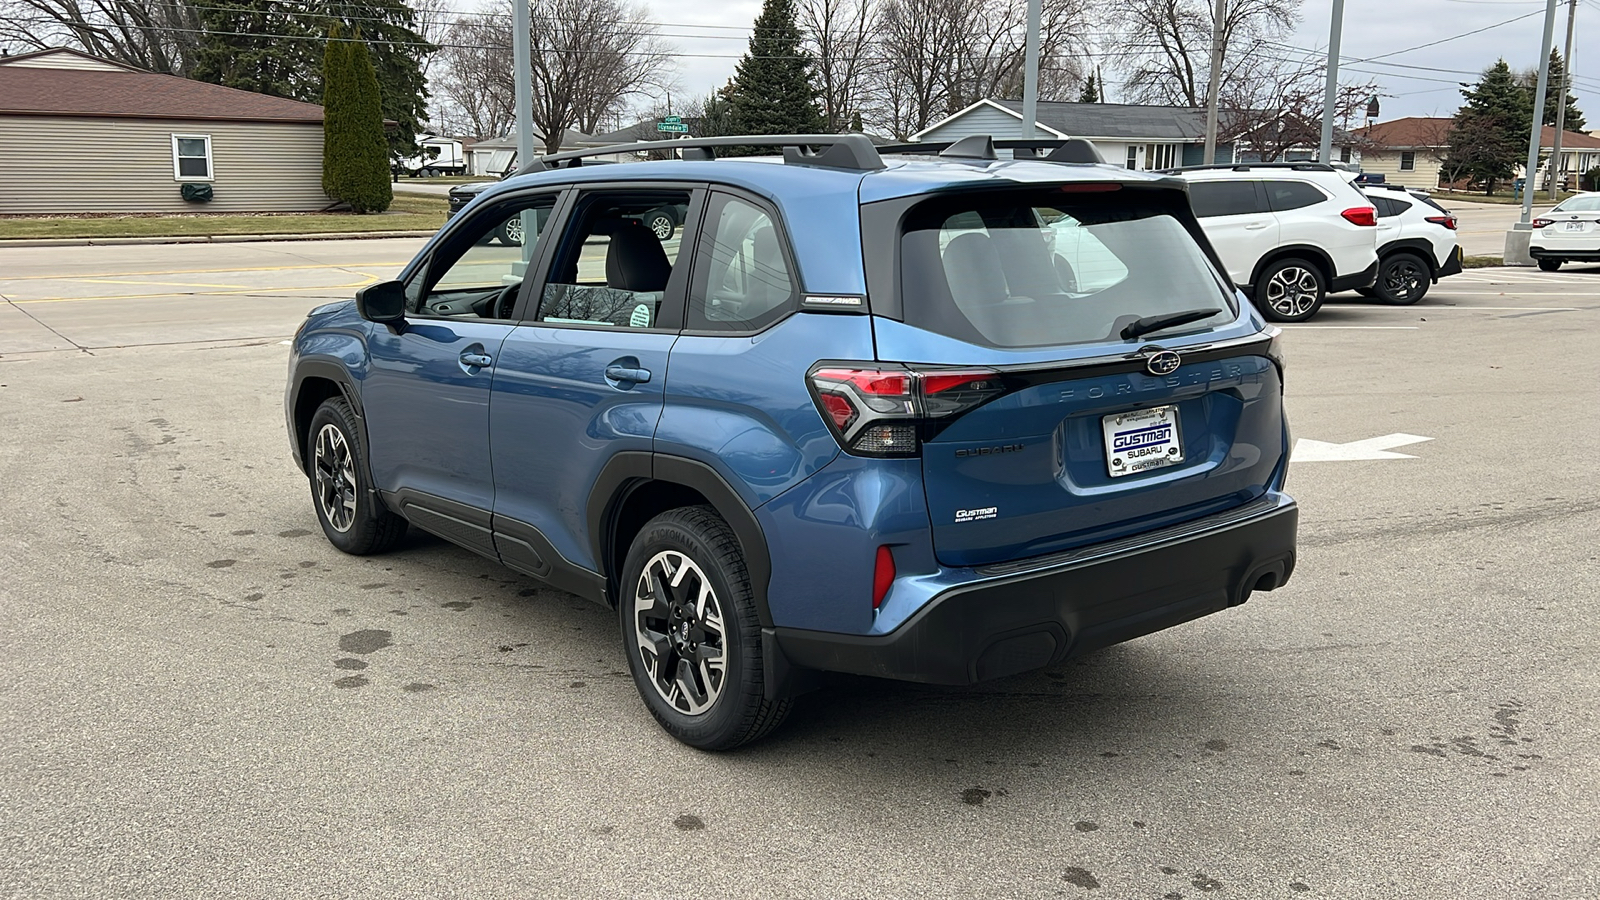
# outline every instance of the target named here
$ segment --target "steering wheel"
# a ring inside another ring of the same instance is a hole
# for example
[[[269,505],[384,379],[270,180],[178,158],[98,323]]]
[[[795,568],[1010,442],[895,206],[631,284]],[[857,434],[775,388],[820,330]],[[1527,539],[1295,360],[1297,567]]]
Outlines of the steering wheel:
[[[518,292],[522,286],[522,282],[516,282],[505,287],[492,298],[486,309],[489,314],[487,318],[502,319],[509,319],[514,309]]]

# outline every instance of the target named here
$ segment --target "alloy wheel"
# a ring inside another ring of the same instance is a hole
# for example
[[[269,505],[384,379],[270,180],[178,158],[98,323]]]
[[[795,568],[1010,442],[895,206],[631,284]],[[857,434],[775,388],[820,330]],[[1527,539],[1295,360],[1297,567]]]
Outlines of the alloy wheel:
[[[659,215],[651,219],[649,226],[653,234],[659,239],[663,241],[669,239],[672,235],[674,226],[670,218],[664,215]]]
[[[338,533],[347,533],[355,522],[358,487],[356,477],[353,456],[345,436],[339,428],[332,424],[326,424],[318,431],[315,450],[315,475],[318,501],[325,520]]]
[[[723,609],[707,576],[693,560],[678,550],[665,550],[652,557],[643,569],[636,590],[634,604],[634,625],[642,667],[660,696],[678,712],[692,716],[704,713],[715,703],[724,688],[727,675],[727,645]]]
[[[503,227],[507,240],[514,244],[519,245],[523,244],[523,225],[519,214],[507,220]]]
[[[1414,296],[1422,281],[1421,270],[1414,262],[1400,261],[1391,265],[1385,273],[1384,288],[1390,299],[1397,301],[1404,301]]]
[[[1266,302],[1273,311],[1287,318],[1297,318],[1305,315],[1316,305],[1320,286],[1316,275],[1307,269],[1297,266],[1289,266],[1280,270],[1272,276],[1267,285]]]

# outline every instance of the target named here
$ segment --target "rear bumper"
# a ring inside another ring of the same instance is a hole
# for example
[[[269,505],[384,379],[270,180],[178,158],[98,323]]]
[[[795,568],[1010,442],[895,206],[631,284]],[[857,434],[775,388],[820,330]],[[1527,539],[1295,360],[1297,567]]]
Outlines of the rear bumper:
[[[1370,266],[1360,272],[1351,275],[1336,277],[1331,280],[1327,290],[1328,293],[1335,293],[1369,287],[1375,283],[1378,266],[1376,259]]]
[[[1557,247],[1530,247],[1530,255],[1535,259],[1554,259],[1578,261],[1585,261],[1600,260],[1600,248],[1594,248],[1591,244],[1591,249],[1565,249]]]
[[[1245,507],[1141,536],[1031,561],[974,569],[981,578],[940,593],[898,629],[886,635],[851,635],[780,627],[769,631],[769,642],[792,666],[938,684],[969,684],[1042,667],[1097,649],[1159,631],[1244,602],[1253,590],[1271,590],[1286,582],[1294,569],[1298,511],[1293,499],[1274,491]]]
[[[1440,278],[1460,274],[1463,270],[1462,260],[1463,252],[1458,244],[1451,252],[1445,262],[1439,268],[1433,277],[1435,281]]]

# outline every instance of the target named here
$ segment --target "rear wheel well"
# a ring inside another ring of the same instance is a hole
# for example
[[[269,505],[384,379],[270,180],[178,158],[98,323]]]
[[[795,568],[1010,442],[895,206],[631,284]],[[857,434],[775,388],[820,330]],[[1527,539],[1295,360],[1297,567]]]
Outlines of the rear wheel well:
[[[309,471],[310,464],[309,449],[307,442],[310,422],[316,411],[326,400],[343,395],[337,383],[329,379],[317,377],[309,377],[303,380],[295,401],[294,417],[295,429],[294,439],[299,447],[303,470]]]
[[[1262,274],[1268,267],[1282,260],[1294,258],[1303,259],[1316,267],[1322,276],[1325,286],[1330,285],[1334,277],[1332,262],[1320,251],[1307,247],[1291,247],[1275,251],[1262,258],[1258,263],[1251,282],[1252,290],[1258,285]]]
[[[632,542],[647,522],[660,514],[676,508],[712,504],[700,491],[669,481],[639,481],[626,491],[612,516],[612,525],[607,543],[607,558],[602,561],[608,585],[607,594],[615,604],[621,602],[622,590],[621,580],[622,568]]]

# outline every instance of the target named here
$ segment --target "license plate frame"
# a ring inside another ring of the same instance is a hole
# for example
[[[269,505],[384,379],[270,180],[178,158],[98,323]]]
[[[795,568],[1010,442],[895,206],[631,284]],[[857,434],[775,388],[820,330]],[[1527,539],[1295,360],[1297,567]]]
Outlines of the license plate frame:
[[[1183,462],[1184,457],[1177,405],[1162,405],[1102,416],[1102,426],[1107,472],[1110,477],[1117,478],[1167,467]]]

